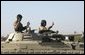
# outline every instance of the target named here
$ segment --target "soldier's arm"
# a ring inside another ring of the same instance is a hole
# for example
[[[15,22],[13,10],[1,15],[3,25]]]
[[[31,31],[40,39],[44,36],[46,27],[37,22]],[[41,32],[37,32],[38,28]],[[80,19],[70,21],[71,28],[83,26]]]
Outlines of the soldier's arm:
[[[48,31],[49,30],[53,27],[54,23],[53,21],[52,26],[48,27]]]
[[[51,26],[47,28],[49,29],[47,30],[49,30],[53,27]]]
[[[22,31],[28,28],[26,27],[28,26],[24,26],[23,28],[22,26]]]

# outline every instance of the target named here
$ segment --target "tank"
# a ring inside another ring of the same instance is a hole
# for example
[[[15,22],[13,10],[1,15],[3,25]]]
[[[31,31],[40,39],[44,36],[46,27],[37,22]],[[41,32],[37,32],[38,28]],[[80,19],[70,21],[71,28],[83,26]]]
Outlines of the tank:
[[[36,32],[33,30],[29,33],[30,32],[18,33],[14,32],[14,33],[9,34],[9,36],[5,42],[3,42],[5,41],[1,42],[1,54],[84,54],[84,47],[81,47],[80,49],[79,45],[76,45],[76,49],[74,49],[76,50],[72,49],[71,43],[72,45],[72,42],[67,42],[63,40],[65,40],[65,36],[61,34],[56,33],[46,32],[42,34],[38,33],[34,33]],[[85,44],[80,43],[83,45]]]

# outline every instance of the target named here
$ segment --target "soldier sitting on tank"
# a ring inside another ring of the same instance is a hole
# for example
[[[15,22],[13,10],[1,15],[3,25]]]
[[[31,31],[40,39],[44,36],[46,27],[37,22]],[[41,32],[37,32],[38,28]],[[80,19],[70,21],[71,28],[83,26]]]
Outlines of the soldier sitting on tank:
[[[41,26],[39,28],[39,33],[42,34],[43,34],[43,33],[47,35],[43,37],[42,40],[43,41],[48,41],[48,43],[51,39],[48,37],[47,33],[51,32],[49,33],[55,33],[55,31],[49,30],[53,27],[54,23],[52,24],[53,25],[47,28],[46,25],[47,24],[46,20],[42,20],[41,22]]]
[[[22,22],[21,24],[22,16],[23,15],[19,14],[17,15],[17,19],[14,23],[14,30],[17,32],[21,32],[26,29],[29,27],[25,26],[23,28]]]
[[[41,22],[41,26],[39,28],[39,33],[49,32],[56,33],[54,31],[50,30],[53,26],[54,24],[55,23],[51,24],[53,25],[47,28],[46,25],[47,24],[46,20],[42,20]]]
[[[27,25],[27,27],[23,32],[22,34],[25,36],[30,36],[33,31],[32,31],[30,26],[30,22],[28,20]]]
[[[13,41],[11,40],[16,41],[22,41],[23,39],[23,34],[22,33],[24,32],[21,32],[28,28],[28,26],[23,27],[22,22],[21,24],[22,16],[23,15],[19,14],[17,16],[17,20],[15,21],[13,25],[14,27],[15,33],[11,33],[7,39],[6,42]]]

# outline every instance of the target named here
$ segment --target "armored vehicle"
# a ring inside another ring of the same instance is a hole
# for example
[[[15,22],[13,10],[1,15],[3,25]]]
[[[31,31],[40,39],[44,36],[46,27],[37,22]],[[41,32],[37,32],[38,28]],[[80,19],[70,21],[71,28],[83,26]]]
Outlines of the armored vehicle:
[[[73,50],[71,46],[71,43],[69,44],[65,42],[64,43],[65,36],[61,34],[59,34],[56,32],[57,33],[52,33],[48,31],[45,32],[41,34],[39,33],[35,33],[35,30],[33,30],[30,32],[19,33],[17,32],[11,33],[8,38],[5,42],[1,42],[1,53],[4,54],[67,54],[72,53],[73,54],[77,53],[81,54],[84,53],[84,48],[77,48],[77,50]]]

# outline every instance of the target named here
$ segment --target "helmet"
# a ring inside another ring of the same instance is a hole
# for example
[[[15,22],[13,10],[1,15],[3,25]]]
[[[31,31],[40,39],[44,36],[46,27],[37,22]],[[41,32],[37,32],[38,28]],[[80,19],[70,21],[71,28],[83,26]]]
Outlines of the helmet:
[[[41,26],[46,26],[46,20],[41,20]]]
[[[17,15],[17,19],[18,17],[21,18],[23,17],[21,16],[23,15],[19,14]]]

